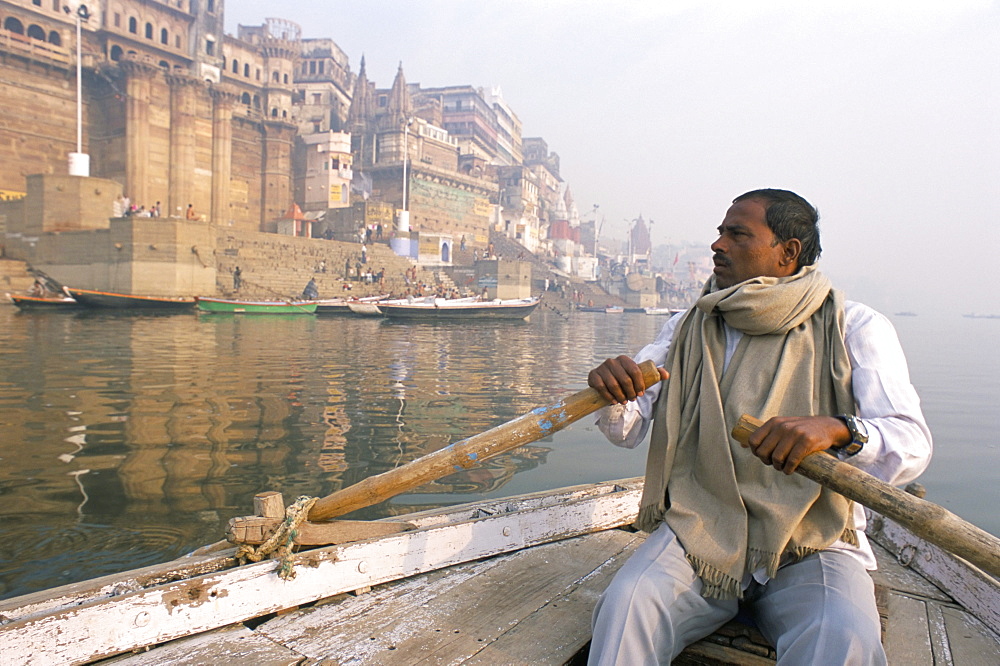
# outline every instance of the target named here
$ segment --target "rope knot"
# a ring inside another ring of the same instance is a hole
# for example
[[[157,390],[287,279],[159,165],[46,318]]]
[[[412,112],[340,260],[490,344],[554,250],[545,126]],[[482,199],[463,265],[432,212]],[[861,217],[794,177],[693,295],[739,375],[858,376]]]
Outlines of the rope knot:
[[[298,527],[307,517],[310,510],[319,498],[314,497],[301,496],[285,509],[285,517],[273,534],[263,543],[256,547],[249,544],[244,544],[240,546],[235,555],[241,565],[250,562],[258,562],[268,557],[280,560],[278,574],[284,581],[295,577],[293,553],[294,540],[298,533]]]

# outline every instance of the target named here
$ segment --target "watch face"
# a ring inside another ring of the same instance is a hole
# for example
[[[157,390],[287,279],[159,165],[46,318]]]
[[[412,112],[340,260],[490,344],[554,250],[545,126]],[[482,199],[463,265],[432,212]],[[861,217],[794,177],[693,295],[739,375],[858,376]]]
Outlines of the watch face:
[[[851,417],[850,422],[850,426],[854,440],[862,444],[866,443],[868,439],[868,433],[866,427],[863,422],[862,422],[855,417]]]

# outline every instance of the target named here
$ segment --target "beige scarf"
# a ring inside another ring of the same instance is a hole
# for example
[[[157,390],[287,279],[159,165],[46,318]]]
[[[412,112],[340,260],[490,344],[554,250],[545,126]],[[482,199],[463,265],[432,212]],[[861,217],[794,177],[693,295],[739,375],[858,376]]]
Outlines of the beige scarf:
[[[663,520],[675,531],[704,587],[704,597],[740,598],[743,575],[763,567],[773,578],[783,557],[800,558],[822,549],[840,538],[856,544],[856,534],[848,526],[851,502],[800,475],[789,476],[762,463],[730,437],[731,430],[743,412],[761,418],[854,413],[850,365],[844,341],[843,296],[811,265],[786,278],[759,277],[718,291],[713,276],[700,299],[678,325],[665,365],[670,374],[656,406],[638,527],[650,532]],[[723,322],[744,333],[725,372],[723,368],[726,344]]]

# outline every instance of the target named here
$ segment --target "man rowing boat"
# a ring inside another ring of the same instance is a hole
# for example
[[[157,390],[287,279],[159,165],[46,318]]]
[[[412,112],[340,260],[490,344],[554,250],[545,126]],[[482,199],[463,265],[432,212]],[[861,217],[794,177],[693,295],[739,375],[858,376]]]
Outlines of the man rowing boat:
[[[651,533],[602,595],[595,612],[591,664],[667,664],[689,644],[717,630],[743,607],[776,647],[779,663],[886,664],[871,578],[865,573],[876,565],[864,535],[864,509],[792,472],[807,454],[827,450],[887,482],[900,485],[918,476],[929,462],[932,444],[896,333],[886,318],[860,303],[848,302],[815,267],[820,251],[817,211],[792,191],[766,190],[751,191],[735,199],[718,229],[719,237],[712,245],[715,270],[695,307],[670,319],[655,341],[634,357],[608,359],[590,373],[589,385],[614,404],[602,411],[597,425],[613,443],[634,448],[653,424],[638,526]],[[749,439],[755,463],[729,435],[743,412],[768,419]],[[647,388],[635,362],[654,359],[667,381]]]

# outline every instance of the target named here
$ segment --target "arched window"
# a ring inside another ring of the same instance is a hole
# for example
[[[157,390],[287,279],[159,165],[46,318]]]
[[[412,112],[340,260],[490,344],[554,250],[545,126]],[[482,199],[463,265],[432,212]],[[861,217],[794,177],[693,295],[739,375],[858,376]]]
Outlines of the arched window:
[[[241,97],[241,102],[246,105],[249,106],[251,103],[251,98],[249,94],[250,93],[243,93]]]
[[[285,119],[288,117],[287,110],[283,110],[282,113],[282,118]]]
[[[162,44],[167,45],[169,44],[168,33],[167,28],[162,28],[160,35],[160,40]]]
[[[57,46],[61,46],[61,37],[58,32],[54,31],[49,32],[48,42]]]
[[[253,98],[253,107],[257,109],[260,109],[260,99],[258,95],[254,95]]]
[[[287,73],[283,75],[283,82],[284,84],[288,84],[289,80],[288,75]]]
[[[279,73],[277,72],[273,72],[273,74],[272,78],[273,82],[278,83],[279,81]]]
[[[17,19],[13,17],[7,17],[4,22],[4,29],[16,34],[23,35],[24,31],[23,24]]]
[[[276,107],[271,109],[271,116],[273,117],[277,117],[278,115],[278,110]]]
[[[153,39],[154,29],[151,23],[146,23],[145,28],[145,37],[148,39]]]
[[[159,60],[159,66],[163,69],[169,72],[170,70],[170,64],[165,61],[161,60],[160,62]]]
[[[123,55],[123,49],[117,45],[113,45],[110,51],[110,59],[113,61],[120,61]]]
[[[239,73],[239,65],[238,61],[234,59],[232,63],[232,71],[235,75]]]
[[[247,78],[251,77],[250,76],[250,65],[245,63],[243,71],[243,75]]]
[[[138,22],[134,17],[130,17],[128,24],[128,29],[131,34],[136,34],[138,29]]]
[[[27,31],[27,36],[30,38],[39,40],[46,41],[46,35],[44,30],[40,26],[32,24],[34,25],[30,25]]]

